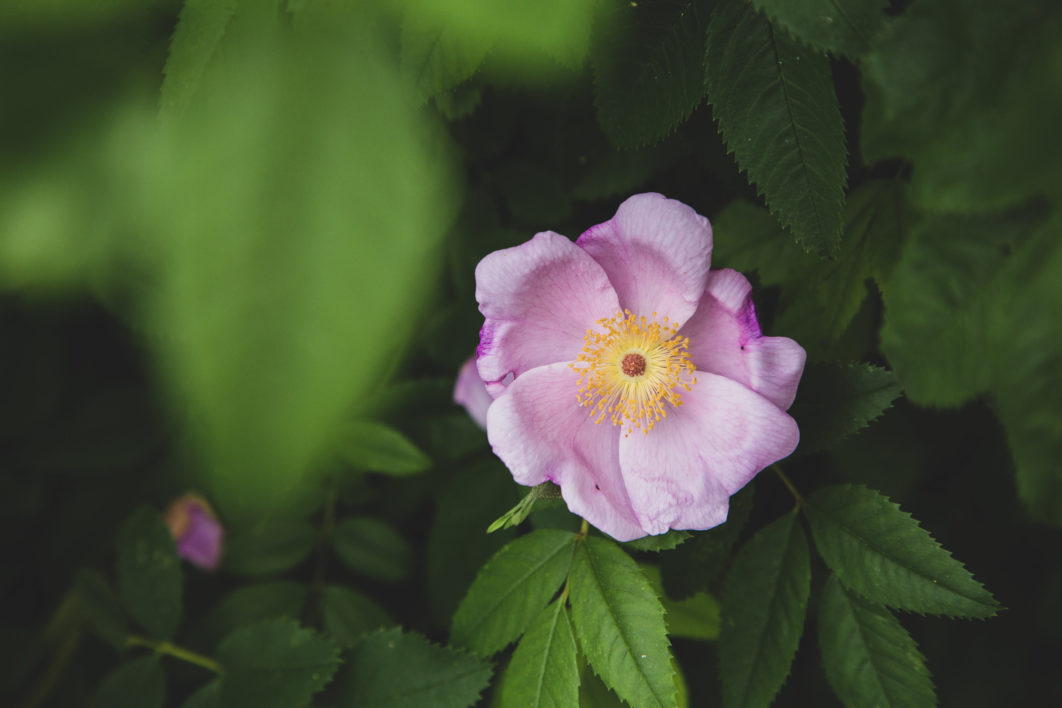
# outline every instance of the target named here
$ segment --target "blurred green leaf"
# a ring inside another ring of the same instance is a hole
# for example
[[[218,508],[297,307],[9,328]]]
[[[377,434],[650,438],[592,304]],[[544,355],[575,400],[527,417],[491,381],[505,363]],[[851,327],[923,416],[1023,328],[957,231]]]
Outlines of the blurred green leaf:
[[[789,513],[761,529],[742,547],[727,578],[722,609],[722,623],[719,639],[719,668],[723,691],[723,704],[726,708],[766,706],[770,704],[787,677],[802,634],[810,586],[811,570],[807,543],[795,513]]]
[[[203,686],[194,693],[182,704],[181,708],[220,708],[220,680],[215,680]]]
[[[733,268],[747,275],[757,272],[761,284],[769,286],[800,278],[807,284],[805,276],[820,260],[814,256],[806,254],[767,209],[745,200],[736,200],[729,203],[712,218],[713,238],[712,266]]]
[[[670,653],[663,608],[657,595],[634,561],[614,543],[605,539],[588,536],[577,546],[570,578],[570,599],[575,633],[588,662],[598,676],[621,698],[634,706],[677,707],[675,674]]]
[[[500,689],[499,705],[503,708],[558,708],[577,705],[580,679],[577,658],[578,651],[566,605],[566,598],[559,598],[539,613],[520,641],[510,662]]]
[[[705,76],[708,98],[728,149],[762,194],[771,211],[805,249],[825,255],[835,251],[841,238],[847,157],[844,128],[827,59],[789,39],[749,5],[738,0],[720,0],[708,25]]]
[[[128,661],[106,675],[92,696],[88,704],[89,708],[116,708],[128,706],[130,708],[162,708],[165,695],[165,677],[158,657],[151,656]]]
[[[831,448],[844,438],[865,427],[887,410],[901,393],[901,388],[891,371],[870,364],[850,363],[846,365],[812,363],[805,368],[797,398],[790,412],[800,427],[800,453],[808,453]]]
[[[451,630],[451,640],[455,645],[468,647],[483,656],[489,656],[501,650],[521,635],[549,602],[566,578],[572,562],[575,534],[561,530],[542,529],[521,537],[503,547],[483,566],[455,613]]]
[[[401,432],[387,425],[373,421],[359,420],[344,424],[337,438],[341,447],[343,459],[357,469],[400,476],[421,472],[431,467],[431,460]]]
[[[835,576],[831,575],[823,588],[819,606],[818,634],[823,667],[830,684],[846,706],[909,706],[913,708],[937,705],[934,686],[924,659],[912,637],[888,610],[847,593]]]
[[[660,145],[636,150],[611,150],[598,157],[589,159],[572,191],[573,196],[580,201],[597,201],[609,199],[622,199],[637,191],[656,173],[681,157],[681,148],[671,140]]]
[[[490,663],[472,654],[453,648],[434,645],[421,635],[395,628],[374,633],[364,638],[350,654],[349,667],[339,705],[345,708],[465,708],[474,704],[489,681],[492,671]]]
[[[771,21],[818,50],[855,59],[872,47],[875,35],[885,25],[887,0],[754,0],[754,6],[769,17]]]
[[[353,647],[364,633],[393,624],[388,614],[374,601],[361,593],[347,587],[336,585],[324,586],[321,597],[321,608],[324,629],[336,643],[343,647]]]
[[[697,3],[683,1],[672,3],[606,3],[602,8],[595,31],[592,54],[596,93],[597,117],[602,129],[616,147],[630,149],[653,143],[665,137],[687,118],[703,100],[702,62],[707,14]]]
[[[717,639],[720,631],[720,605],[715,597],[704,591],[698,591],[692,596],[682,600],[673,600],[666,595],[663,587],[660,569],[653,565],[639,564],[640,569],[649,581],[664,608],[669,637],[711,640]]]
[[[337,522],[332,535],[333,547],[342,562],[354,571],[385,581],[398,581],[409,575],[413,560],[413,552],[406,540],[390,525],[377,519],[366,517],[351,517]]]
[[[312,550],[316,539],[317,531],[309,522],[290,520],[272,520],[257,523],[252,526],[234,529],[227,540],[223,561],[224,568],[230,572],[245,575],[262,575],[278,573],[290,569],[307,557]]]
[[[406,12],[401,31],[401,68],[416,88],[422,102],[451,90],[472,76],[491,49],[492,38],[466,34],[446,19],[428,18],[416,12]]]
[[[92,571],[80,570],[74,580],[74,588],[79,610],[92,631],[118,651],[123,651],[127,646],[126,640],[129,634],[128,626],[116,596],[100,576]]]
[[[221,704],[229,708],[289,708],[296,705],[304,705],[329,682],[340,664],[338,648],[329,641],[289,620],[272,619],[245,627],[227,636],[218,648],[218,657],[224,668],[219,691]]]
[[[161,87],[160,108],[163,115],[177,116],[184,112],[192,100],[203,76],[230,25],[240,0],[184,0],[170,46],[169,55],[164,71],[165,76]]]
[[[995,615],[1001,607],[987,590],[908,514],[884,496],[864,487],[841,485],[822,489],[807,498],[805,508],[810,521],[816,547],[828,566],[845,586],[872,601],[903,610],[952,616],[985,618]]]
[[[150,507],[141,507],[130,515],[119,530],[117,542],[117,574],[121,597],[130,616],[149,634],[160,639],[171,639],[177,630],[181,615],[183,577],[175,543],[167,526],[158,512]]]
[[[481,87],[469,84],[463,84],[452,89],[435,95],[435,104],[439,111],[450,121],[460,120],[472,114],[483,101],[483,91]]]
[[[276,581],[245,586],[233,591],[220,600],[196,625],[190,634],[196,642],[212,651],[225,636],[238,629],[267,619],[284,618],[295,620],[302,614],[308,595],[308,587],[303,583],[292,581]]]

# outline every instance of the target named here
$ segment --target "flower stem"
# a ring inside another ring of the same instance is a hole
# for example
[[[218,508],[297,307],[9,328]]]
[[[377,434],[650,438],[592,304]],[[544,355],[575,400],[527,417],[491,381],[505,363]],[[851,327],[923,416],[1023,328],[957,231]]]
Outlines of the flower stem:
[[[163,640],[157,640],[137,635],[129,635],[126,642],[131,646],[140,646],[150,648],[157,654],[167,655],[201,667],[218,674],[224,672],[221,664],[212,658],[205,656]]]
[[[577,541],[581,541],[587,536],[589,527],[587,519],[582,519],[581,523],[580,532],[579,530]]]
[[[776,473],[787,488],[794,498],[798,507],[804,507],[805,501],[799,492],[787,476],[780,467],[779,465],[775,464],[771,467]]]

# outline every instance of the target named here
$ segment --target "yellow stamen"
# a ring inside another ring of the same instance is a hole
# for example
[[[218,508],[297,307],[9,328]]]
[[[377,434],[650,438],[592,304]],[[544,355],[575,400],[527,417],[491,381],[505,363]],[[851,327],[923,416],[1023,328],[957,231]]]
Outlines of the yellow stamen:
[[[696,380],[692,375],[694,367],[689,357],[688,338],[676,335],[678,325],[670,324],[666,316],[662,323],[656,321],[657,314],[653,313],[650,319],[624,310],[613,317],[599,320],[600,331],[587,330],[582,351],[570,366],[579,373],[577,400],[581,406],[589,407],[596,423],[609,419],[613,425],[628,424],[627,436],[635,427],[647,434],[667,413],[666,402],[676,407],[683,403],[679,387],[689,390]]]

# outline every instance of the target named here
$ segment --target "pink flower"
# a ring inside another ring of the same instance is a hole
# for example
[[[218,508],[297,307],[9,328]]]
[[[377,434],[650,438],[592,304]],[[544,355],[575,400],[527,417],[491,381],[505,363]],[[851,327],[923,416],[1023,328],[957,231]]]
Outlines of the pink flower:
[[[194,493],[189,493],[175,500],[166,511],[164,518],[177,544],[178,555],[197,567],[212,570],[217,568],[222,550],[224,530],[207,501]]]
[[[656,194],[640,194],[626,200],[611,220],[585,231],[575,243],[554,232],[540,233],[523,245],[491,253],[476,267],[477,299],[485,318],[477,354],[477,370],[494,400],[487,413],[487,435],[495,453],[504,461],[519,484],[533,486],[549,480],[559,485],[568,508],[621,542],[674,529],[707,529],[726,521],[729,499],[763,468],[793,452],[800,438],[796,423],[785,411],[792,404],[805,361],[805,351],[792,339],[762,336],[745,276],[728,269],[709,271],[713,235],[708,220],[681,203]]]
[[[453,393],[453,400],[464,407],[472,419],[482,428],[486,428],[486,420],[487,410],[494,399],[487,391],[484,383],[477,371],[475,357],[466,361],[460,369]]]

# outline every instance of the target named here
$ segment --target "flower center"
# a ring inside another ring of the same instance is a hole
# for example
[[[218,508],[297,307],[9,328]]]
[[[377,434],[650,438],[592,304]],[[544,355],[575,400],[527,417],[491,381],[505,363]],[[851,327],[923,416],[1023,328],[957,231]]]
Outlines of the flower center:
[[[577,401],[582,406],[591,408],[597,424],[609,418],[613,425],[628,425],[627,435],[635,427],[647,434],[659,420],[667,416],[666,403],[676,407],[682,404],[680,387],[688,391],[697,380],[692,376],[694,367],[689,357],[688,338],[676,335],[677,325],[669,324],[666,316],[662,323],[656,321],[656,312],[651,319],[625,311],[598,321],[599,331],[587,330],[582,351],[570,366],[579,373]]]

